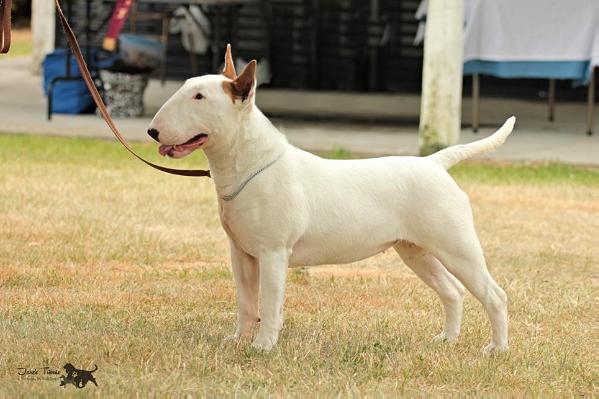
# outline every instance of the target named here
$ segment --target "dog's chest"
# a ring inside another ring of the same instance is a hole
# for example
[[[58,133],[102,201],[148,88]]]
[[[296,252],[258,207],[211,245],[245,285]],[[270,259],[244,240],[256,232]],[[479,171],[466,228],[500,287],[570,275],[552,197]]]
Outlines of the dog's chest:
[[[228,236],[236,245],[236,246],[252,256],[257,256],[257,244],[255,234],[251,233],[259,230],[259,218],[256,213],[245,210],[234,203],[222,201],[219,201],[219,214],[222,226]]]

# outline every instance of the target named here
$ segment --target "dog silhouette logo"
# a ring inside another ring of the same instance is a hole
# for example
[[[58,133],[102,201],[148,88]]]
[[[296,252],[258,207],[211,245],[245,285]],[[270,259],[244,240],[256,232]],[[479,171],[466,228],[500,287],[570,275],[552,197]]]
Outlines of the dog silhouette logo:
[[[98,369],[97,364],[93,370],[84,370],[75,368],[71,363],[67,363],[62,367],[66,370],[66,375],[61,375],[60,386],[66,387],[66,385],[71,384],[78,388],[84,388],[88,382],[92,382],[95,386],[99,386],[98,385],[92,373],[96,372]]]

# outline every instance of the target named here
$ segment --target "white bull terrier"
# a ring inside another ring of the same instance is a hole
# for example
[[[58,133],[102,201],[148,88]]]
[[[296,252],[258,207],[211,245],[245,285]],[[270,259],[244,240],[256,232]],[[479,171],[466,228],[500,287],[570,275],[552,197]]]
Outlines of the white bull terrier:
[[[292,146],[254,104],[256,61],[251,61],[237,77],[228,46],[222,75],[208,75],[190,79],[165,103],[152,120],[148,133],[161,144],[160,153],[177,159],[202,147],[208,159],[218,198],[221,223],[229,238],[233,273],[237,290],[238,318],[236,333],[229,339],[239,339],[250,336],[253,325],[260,321],[259,330],[253,342],[255,348],[268,351],[276,344],[283,322],[283,306],[287,269],[291,267],[354,262],[375,255],[393,246],[407,266],[439,295],[445,310],[445,328],[435,339],[454,342],[460,333],[463,305],[464,286],[481,302],[489,316],[492,328],[492,340],[484,349],[485,353],[508,349],[507,297],[489,273],[475,229],[469,199],[445,170],[463,160],[493,150],[502,144],[513,129],[515,118],[511,117],[491,136],[470,144],[453,146],[426,157],[397,156],[360,160],[327,160]]]

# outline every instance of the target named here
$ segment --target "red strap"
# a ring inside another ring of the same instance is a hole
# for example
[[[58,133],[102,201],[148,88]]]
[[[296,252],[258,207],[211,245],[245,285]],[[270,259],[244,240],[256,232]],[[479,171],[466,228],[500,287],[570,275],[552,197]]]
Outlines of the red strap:
[[[78,64],[81,75],[87,86],[93,99],[105,121],[121,144],[134,156],[146,164],[154,168],[167,173],[184,176],[206,176],[210,177],[210,170],[198,170],[176,169],[161,166],[148,161],[137,154],[133,150],[124,138],[118,129],[110,116],[106,107],[93,81],[82,54],[76,38],[60,6],[60,0],[55,0],[57,11],[70,48],[73,53]]]

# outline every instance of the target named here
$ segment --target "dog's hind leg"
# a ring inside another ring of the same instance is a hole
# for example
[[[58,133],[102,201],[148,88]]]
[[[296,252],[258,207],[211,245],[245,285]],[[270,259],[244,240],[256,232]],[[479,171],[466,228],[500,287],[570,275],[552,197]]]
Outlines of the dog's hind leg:
[[[428,248],[457,279],[481,302],[489,317],[492,329],[492,342],[484,348],[484,353],[487,354],[493,351],[504,351],[508,349],[508,327],[507,296],[501,287],[497,284],[488,271],[482,249],[478,239],[472,222],[453,231],[446,231],[439,243],[434,243]]]
[[[259,321],[258,310],[259,286],[259,272],[258,263],[256,259],[238,249],[232,241],[230,241],[230,246],[232,266],[236,287],[236,292],[238,308],[238,315],[237,328],[235,334],[226,338],[228,340],[232,340],[242,338],[249,335],[254,324]]]
[[[446,268],[431,254],[422,248],[414,244],[403,241],[393,246],[406,265],[431,288],[437,293],[443,304],[445,313],[445,324],[444,331],[435,337],[436,340],[450,341],[455,341],[459,335],[461,325],[463,310],[463,299],[465,290],[460,282],[446,270]]]
[[[414,211],[414,219],[404,230],[404,238],[421,246],[431,254],[481,302],[490,320],[492,331],[492,342],[485,348],[485,354],[495,350],[508,350],[508,331],[507,296],[493,279],[488,271],[482,249],[475,230],[472,209],[468,197],[447,174],[433,175],[435,183],[427,180],[418,202],[414,203],[417,207]]]

